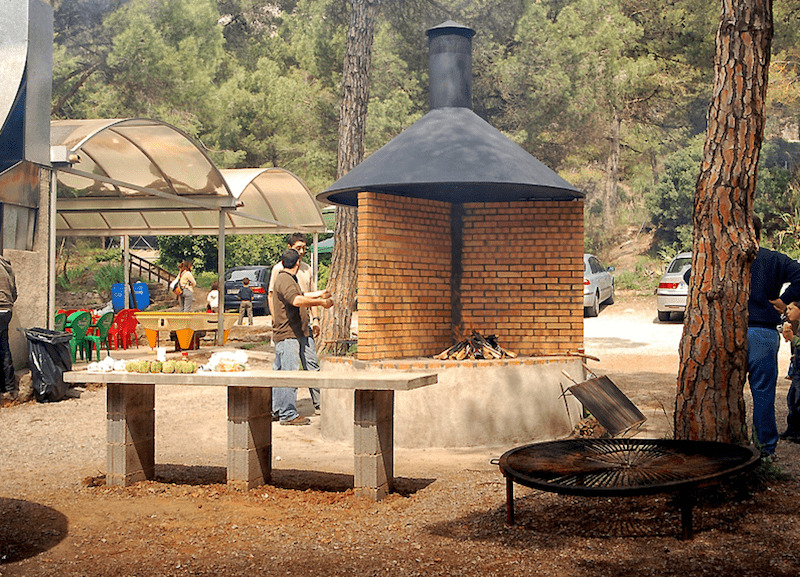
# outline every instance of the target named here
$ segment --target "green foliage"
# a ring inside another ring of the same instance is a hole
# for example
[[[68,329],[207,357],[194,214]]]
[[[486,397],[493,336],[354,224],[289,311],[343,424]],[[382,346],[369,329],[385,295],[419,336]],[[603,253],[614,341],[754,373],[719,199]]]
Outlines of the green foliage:
[[[69,268],[66,270],[66,274],[64,274],[57,276],[57,283],[62,289],[69,290],[73,287],[75,282],[83,275],[84,271],[82,268],[75,268]]]
[[[374,40],[365,153],[370,154],[427,112],[428,55],[425,29],[451,18],[474,28],[474,110],[586,193],[585,244],[588,252],[603,253],[616,241],[625,224],[650,220],[659,227],[659,244],[674,251],[690,245],[692,201],[699,163],[694,155],[701,142],[712,84],[714,39],[719,16],[718,5],[685,0],[547,0],[540,2],[509,0],[499,10],[492,0],[382,1]],[[342,69],[350,2],[329,0],[55,0],[53,116],[59,118],[153,117],[175,125],[202,142],[220,167],[283,167],[295,173],[315,192],[326,188],[336,176],[338,124]],[[777,4],[768,107],[770,137],[761,155],[755,210],[764,217],[765,234],[787,251],[798,245],[792,217],[800,207],[797,182],[798,145],[773,139],[800,115],[800,101],[796,91],[800,45],[796,9]],[[161,264],[174,272],[180,259],[192,260],[198,273],[216,271],[216,237],[163,237]],[[621,121],[618,227],[600,225],[615,116]],[[226,252],[226,265],[275,262],[283,240],[230,239]]]
[[[212,273],[216,279],[218,256],[217,237],[204,235],[192,236],[176,236],[159,237],[159,255],[158,264],[166,269],[177,271],[180,261],[189,260],[193,265],[193,272],[196,278],[204,272]],[[226,237],[225,256],[225,268],[248,265],[270,265],[276,263],[286,246],[286,235],[232,235]]]
[[[652,295],[657,287],[658,283],[658,278],[653,275],[653,273],[638,263],[633,271],[627,270],[622,270],[616,271],[614,275],[616,288],[622,290],[630,290],[642,295]]]
[[[193,275],[194,276],[198,286],[205,289],[210,289],[212,283],[217,281],[218,277],[217,271],[204,271],[197,274]]]
[[[102,293],[106,293],[110,292],[113,284],[124,282],[124,275],[122,263],[115,263],[111,264],[103,264],[99,265],[95,264],[86,267],[80,266],[67,268],[66,276],[62,274],[57,277],[57,283],[62,289],[71,291],[73,290],[89,288]]]
[[[122,253],[121,249],[117,248],[110,248],[108,249],[99,249],[92,254],[94,262],[122,262]]]
[[[692,225],[694,198],[697,178],[699,174],[703,143],[703,138],[699,136],[691,141],[687,147],[671,154],[664,160],[664,169],[658,184],[645,195],[645,203],[650,212],[652,223],[657,226],[661,244],[667,247],[673,252],[688,249],[692,244]]]
[[[124,272],[122,264],[108,264],[99,266],[94,272],[94,287],[100,292],[110,292],[113,284],[124,282]]]
[[[761,216],[763,225],[762,236],[776,240],[780,250],[797,251],[799,230],[796,225],[796,216],[800,209],[800,197],[797,193],[800,186],[798,171],[800,164],[800,144],[788,142],[782,139],[772,139],[764,143],[759,162],[759,169],[756,193],[754,203],[754,211]]]
[[[286,241],[287,235],[238,235],[226,239],[226,268],[244,265],[272,265],[277,262],[287,246]]]
[[[328,281],[330,273],[330,264],[320,261],[318,265],[318,290],[324,290],[327,286]]]

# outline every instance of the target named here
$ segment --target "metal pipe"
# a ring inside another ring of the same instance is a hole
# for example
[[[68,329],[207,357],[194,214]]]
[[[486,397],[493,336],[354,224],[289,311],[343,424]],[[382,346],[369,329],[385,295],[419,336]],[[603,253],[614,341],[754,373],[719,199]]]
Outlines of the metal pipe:
[[[56,207],[57,185],[57,178],[55,170],[50,170],[50,193],[48,207],[48,234],[49,234],[47,251],[48,263],[47,320],[47,328],[54,331],[55,325],[55,317],[56,273],[56,224],[57,212]]]
[[[217,322],[216,343],[219,347],[223,344],[224,330],[224,296],[225,250],[225,209],[220,209],[219,214],[218,251],[218,301]]]

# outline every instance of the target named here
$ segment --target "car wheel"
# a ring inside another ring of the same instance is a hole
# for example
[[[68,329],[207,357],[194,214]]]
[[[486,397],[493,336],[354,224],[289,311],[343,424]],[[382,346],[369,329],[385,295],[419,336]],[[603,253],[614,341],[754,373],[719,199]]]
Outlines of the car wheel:
[[[658,311],[658,320],[662,322],[665,322],[670,320],[670,312],[668,311]]]
[[[609,305],[614,304],[615,300],[615,286],[613,282],[612,282],[610,295],[609,296],[605,302],[605,304]]]
[[[585,307],[585,311],[584,312],[586,317],[597,317],[599,313],[599,294],[595,292],[594,298],[592,303],[589,307]]]

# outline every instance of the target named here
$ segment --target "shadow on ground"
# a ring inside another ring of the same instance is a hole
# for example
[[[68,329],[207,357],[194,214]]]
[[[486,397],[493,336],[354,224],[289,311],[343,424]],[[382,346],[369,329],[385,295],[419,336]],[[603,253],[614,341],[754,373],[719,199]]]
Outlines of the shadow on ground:
[[[67,518],[57,510],[37,503],[16,499],[0,498],[0,566],[6,563],[17,562],[37,555],[54,547],[67,537],[68,530]]]
[[[267,485],[284,489],[301,491],[312,490],[342,493],[353,490],[354,482],[353,475],[328,472],[291,469],[272,469],[272,480]],[[225,467],[213,466],[191,466],[175,464],[157,464],[155,468],[155,481],[160,483],[195,486],[225,485],[227,481]],[[436,479],[395,477],[393,492],[403,496],[409,496],[429,486]]]

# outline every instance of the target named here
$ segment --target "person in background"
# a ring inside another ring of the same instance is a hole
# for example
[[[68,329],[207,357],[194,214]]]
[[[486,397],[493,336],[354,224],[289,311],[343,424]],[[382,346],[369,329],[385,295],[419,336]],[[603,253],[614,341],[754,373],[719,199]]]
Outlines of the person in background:
[[[302,313],[303,309],[321,306],[329,309],[333,304],[330,293],[324,290],[312,295],[304,295],[297,281],[300,259],[299,252],[288,248],[282,255],[283,270],[279,271],[274,283],[271,302],[271,308],[273,316],[273,338],[275,342],[275,354],[273,370],[298,371],[306,364],[309,340],[308,314]],[[273,415],[276,411],[281,425],[308,425],[311,421],[298,413],[296,406],[297,388],[278,387],[273,389]]]
[[[239,307],[239,316],[236,324],[242,325],[244,316],[246,313],[249,320],[249,325],[253,326],[253,310],[252,306],[253,290],[249,287],[250,279],[246,276],[242,281],[243,286],[239,291],[240,304]]]
[[[780,343],[781,314],[786,310],[786,304],[800,300],[800,263],[779,252],[760,247],[751,266],[751,282],[748,306],[748,377],[753,398],[753,430],[763,457],[773,458],[779,438],[774,409],[778,372],[778,354]],[[754,214],[753,221],[757,242],[760,243],[762,223],[759,217]],[[790,284],[781,292],[785,283]]]
[[[17,298],[17,289],[12,264],[4,257],[0,255],[0,361],[2,365],[3,380],[1,393],[3,399],[14,400],[18,397],[18,386],[16,382],[12,356],[10,348],[8,332],[13,313],[13,306]]]
[[[188,261],[183,261],[179,266],[178,284],[183,292],[179,295],[180,307],[180,312],[191,312],[193,303],[193,290],[196,285],[196,282],[191,271],[192,271],[192,264]]]
[[[207,312],[212,312],[216,313],[218,311],[219,299],[219,283],[216,281],[212,283],[211,288],[207,296]]]
[[[798,326],[800,326],[800,302],[793,302],[786,307],[786,320],[782,327],[782,334],[785,340],[791,343],[794,354],[792,361],[793,368],[791,385],[787,394],[787,403],[788,409],[786,430],[780,434],[780,438],[791,442],[800,444],[800,369],[800,336],[798,336]]]
[[[307,249],[307,238],[303,233],[297,232],[290,235],[287,240],[287,248],[296,250],[300,255],[301,259],[298,271],[296,275],[298,283],[303,294],[307,296],[318,294],[317,287],[314,278],[312,268],[306,263],[302,261]],[[320,368],[316,352],[315,340],[320,334],[320,318],[317,307],[301,309],[301,313],[309,316],[308,323],[310,330],[304,357],[303,370],[319,371]],[[283,267],[282,262],[280,261],[272,268],[268,290],[268,302],[272,303],[272,294],[275,280]],[[320,414],[320,393],[318,388],[308,388],[316,414]]]

